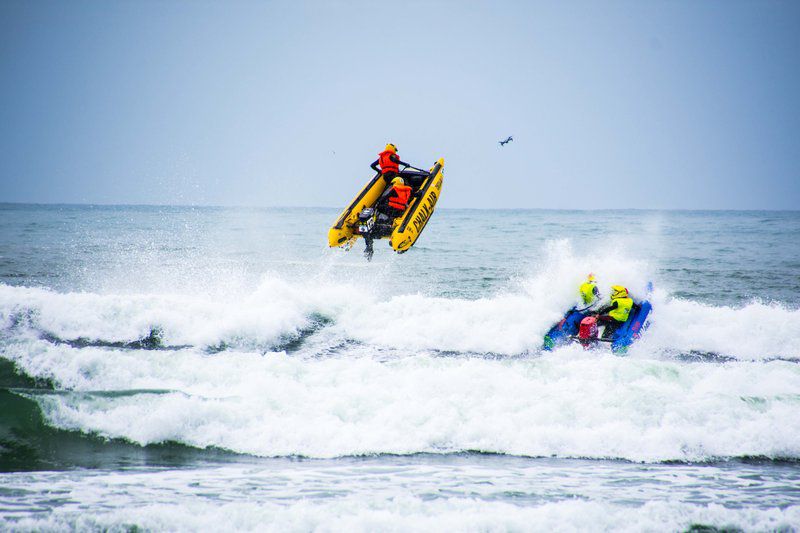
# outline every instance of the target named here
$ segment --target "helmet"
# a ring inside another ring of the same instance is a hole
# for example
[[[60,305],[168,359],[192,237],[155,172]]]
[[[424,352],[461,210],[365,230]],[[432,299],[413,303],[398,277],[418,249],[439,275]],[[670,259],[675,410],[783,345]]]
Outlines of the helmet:
[[[391,183],[394,186],[398,185],[403,186],[405,185],[404,179],[398,176],[393,179]]]
[[[619,298],[623,298],[628,296],[628,289],[622,286],[616,285],[611,287],[611,298],[614,299]]]
[[[385,150],[388,151],[395,153],[397,152],[397,148],[393,143],[389,143],[385,146]]]
[[[587,281],[590,282],[594,283],[596,280],[595,276],[593,273],[589,273],[587,277]]]

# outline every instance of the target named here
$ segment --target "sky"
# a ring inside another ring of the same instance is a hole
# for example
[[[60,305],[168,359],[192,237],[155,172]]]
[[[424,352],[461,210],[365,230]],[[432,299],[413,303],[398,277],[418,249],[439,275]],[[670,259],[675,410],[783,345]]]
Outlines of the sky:
[[[470,1],[318,2],[70,1],[2,0],[0,8],[0,202],[344,207],[373,174],[369,167],[387,141],[397,144],[402,160],[427,169],[439,157],[445,157],[445,177],[440,206],[455,208],[664,209],[799,209],[800,198],[800,1]],[[511,134],[514,141],[501,148],[497,142]]]

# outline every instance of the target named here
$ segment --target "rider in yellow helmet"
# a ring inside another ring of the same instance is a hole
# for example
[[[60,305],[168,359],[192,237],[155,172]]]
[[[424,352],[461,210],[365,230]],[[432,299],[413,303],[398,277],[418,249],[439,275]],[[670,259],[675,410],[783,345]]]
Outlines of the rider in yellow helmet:
[[[619,285],[615,285],[611,287],[611,303],[598,310],[598,322],[607,325],[602,337],[608,338],[623,324],[627,321],[633,306],[633,301],[630,297],[627,288]]]
[[[400,165],[409,166],[408,164],[400,160],[397,148],[393,143],[387,143],[383,152],[378,153],[379,157],[371,166],[372,169],[381,174],[388,185],[398,174]]]
[[[406,210],[413,191],[412,187],[407,185],[402,177],[398,176],[392,179],[390,187],[387,188],[375,204],[379,212],[383,212],[393,217],[399,216]]]
[[[599,291],[597,287],[595,277],[593,273],[589,273],[585,282],[579,286],[579,291],[583,304],[590,307],[595,304],[600,297]]]

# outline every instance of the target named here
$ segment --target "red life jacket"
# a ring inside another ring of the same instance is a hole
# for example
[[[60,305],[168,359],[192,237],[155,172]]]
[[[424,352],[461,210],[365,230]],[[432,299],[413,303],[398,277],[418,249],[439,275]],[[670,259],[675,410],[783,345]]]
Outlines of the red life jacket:
[[[393,208],[400,210],[405,210],[412,191],[412,187],[401,185],[395,185],[393,188],[393,194],[389,196],[388,205]]]
[[[388,150],[379,153],[379,163],[381,170],[382,174],[389,172],[399,173],[399,166],[397,162],[393,161],[391,157],[396,155],[395,153]]]

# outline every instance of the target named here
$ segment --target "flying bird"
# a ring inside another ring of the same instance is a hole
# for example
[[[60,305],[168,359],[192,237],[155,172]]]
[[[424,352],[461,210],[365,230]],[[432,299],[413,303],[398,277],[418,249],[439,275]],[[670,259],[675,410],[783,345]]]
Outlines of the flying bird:
[[[499,145],[502,146],[514,140],[512,136],[508,136],[507,139],[499,141]]]

